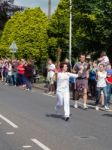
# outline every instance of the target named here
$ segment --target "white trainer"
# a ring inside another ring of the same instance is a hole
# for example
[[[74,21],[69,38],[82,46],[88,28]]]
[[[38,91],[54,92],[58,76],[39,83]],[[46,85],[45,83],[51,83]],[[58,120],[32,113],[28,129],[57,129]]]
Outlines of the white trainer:
[[[79,102],[75,101],[74,108],[78,108],[78,103]]]
[[[87,104],[83,104],[83,108],[85,109],[89,109],[88,108]]]
[[[52,95],[52,92],[49,92],[46,94],[51,95]]]
[[[107,106],[103,107],[106,109],[104,110],[109,110],[109,107]]]
[[[99,108],[97,105],[95,108],[98,112]]]

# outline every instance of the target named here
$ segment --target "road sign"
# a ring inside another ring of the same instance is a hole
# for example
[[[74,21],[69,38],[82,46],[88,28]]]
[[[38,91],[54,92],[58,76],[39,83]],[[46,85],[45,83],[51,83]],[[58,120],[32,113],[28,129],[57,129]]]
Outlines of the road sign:
[[[15,42],[16,41],[13,41],[9,48],[9,50],[10,48],[12,53],[16,53],[16,52],[18,48]]]

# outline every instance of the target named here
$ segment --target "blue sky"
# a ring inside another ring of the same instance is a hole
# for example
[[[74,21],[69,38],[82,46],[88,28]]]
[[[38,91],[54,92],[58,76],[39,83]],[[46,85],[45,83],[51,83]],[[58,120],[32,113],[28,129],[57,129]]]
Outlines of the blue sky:
[[[47,13],[48,11],[48,0],[15,0],[15,4],[18,5],[30,7],[35,7],[37,6],[41,7],[43,11]],[[59,2],[59,0],[51,0],[52,2],[52,12],[55,10]]]

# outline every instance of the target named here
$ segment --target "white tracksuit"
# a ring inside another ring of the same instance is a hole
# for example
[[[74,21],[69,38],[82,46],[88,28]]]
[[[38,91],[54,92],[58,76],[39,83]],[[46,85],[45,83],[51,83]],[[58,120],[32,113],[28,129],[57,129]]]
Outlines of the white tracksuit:
[[[65,117],[69,117],[70,115],[70,98],[69,83],[69,79],[70,77],[74,77],[77,78],[78,76],[77,74],[73,74],[68,72],[60,72],[59,74],[58,72],[57,79],[57,94],[56,92],[57,98],[57,103],[55,107],[55,111],[56,109],[57,113],[64,104],[64,115]]]

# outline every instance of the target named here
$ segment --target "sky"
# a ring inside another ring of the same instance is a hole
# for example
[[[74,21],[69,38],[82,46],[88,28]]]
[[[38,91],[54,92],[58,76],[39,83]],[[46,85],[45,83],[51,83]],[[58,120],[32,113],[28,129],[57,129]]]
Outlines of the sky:
[[[44,12],[48,13],[48,0],[15,0],[14,4],[16,5],[30,7],[39,7],[37,6],[41,7],[41,8]],[[56,8],[59,2],[59,0],[51,0],[52,4],[52,11],[53,13]]]

